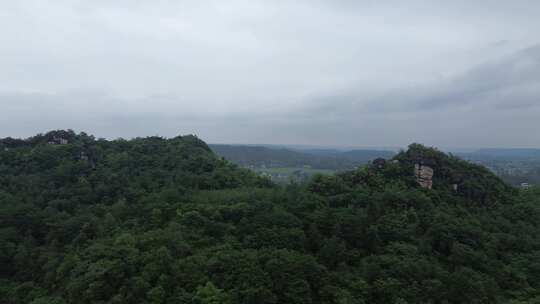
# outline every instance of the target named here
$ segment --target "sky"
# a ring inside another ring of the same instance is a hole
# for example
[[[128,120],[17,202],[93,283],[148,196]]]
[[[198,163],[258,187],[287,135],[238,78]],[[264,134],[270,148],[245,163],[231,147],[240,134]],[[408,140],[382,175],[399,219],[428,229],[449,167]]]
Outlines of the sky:
[[[107,138],[193,134],[210,143],[281,144],[370,147],[381,146],[404,146],[412,142],[441,147],[540,147],[540,0],[421,1],[285,0],[176,1],[158,0],[54,0],[0,0],[0,137],[26,137],[56,129],[71,129]]]

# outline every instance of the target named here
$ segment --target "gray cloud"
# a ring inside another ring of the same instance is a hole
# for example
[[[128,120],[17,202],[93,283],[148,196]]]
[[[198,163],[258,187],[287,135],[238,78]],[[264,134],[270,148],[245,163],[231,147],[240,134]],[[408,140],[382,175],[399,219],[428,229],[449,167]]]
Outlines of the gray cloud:
[[[540,48],[537,30],[540,26],[540,2],[527,0],[506,2],[492,0],[439,2],[429,1],[254,1],[250,0],[216,1],[56,1],[48,4],[35,0],[5,2],[0,17],[0,136],[27,136],[53,128],[73,128],[106,137],[185,134],[194,133],[210,142],[237,142],[320,144],[356,146],[394,146],[416,141],[445,146],[539,146],[538,123],[540,87]]]
[[[540,45],[536,45],[511,54],[499,59],[477,65],[465,72],[447,79],[434,79],[431,83],[415,86],[407,86],[396,89],[388,88],[377,91],[356,90],[352,88],[336,94],[330,94],[320,97],[316,97],[305,103],[308,107],[301,112],[312,114],[317,113],[325,113],[339,118],[344,115],[355,115],[363,113],[418,112],[430,111],[467,106],[472,104],[488,106],[493,110],[515,108],[524,108],[540,106]]]

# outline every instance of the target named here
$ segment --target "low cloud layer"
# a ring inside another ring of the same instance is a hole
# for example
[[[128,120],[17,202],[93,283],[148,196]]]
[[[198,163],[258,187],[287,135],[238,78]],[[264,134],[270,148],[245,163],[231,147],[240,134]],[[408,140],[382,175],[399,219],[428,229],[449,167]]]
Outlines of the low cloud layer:
[[[537,1],[455,1],[444,4],[427,1],[214,1],[91,1],[56,1],[52,3],[23,0],[7,3],[0,15],[0,136],[27,136],[52,129],[69,128],[109,138],[154,135],[170,136],[193,133],[210,142],[249,143],[275,143],[354,146],[402,146],[413,141],[445,147],[540,147],[540,40],[538,36],[540,5]]]

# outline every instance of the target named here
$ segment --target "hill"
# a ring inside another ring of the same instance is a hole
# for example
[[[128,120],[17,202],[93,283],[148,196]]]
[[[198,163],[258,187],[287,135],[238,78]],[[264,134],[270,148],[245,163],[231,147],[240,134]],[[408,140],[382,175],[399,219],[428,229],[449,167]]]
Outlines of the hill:
[[[307,183],[277,186],[216,156],[205,143],[193,136],[181,136],[169,139],[155,137],[108,141],[72,131],[56,131],[26,139],[2,139],[0,143],[0,301],[6,303],[378,303],[537,303],[540,299],[540,194],[536,189],[520,192],[508,186],[487,169],[415,143],[394,158],[335,175],[317,175]]]

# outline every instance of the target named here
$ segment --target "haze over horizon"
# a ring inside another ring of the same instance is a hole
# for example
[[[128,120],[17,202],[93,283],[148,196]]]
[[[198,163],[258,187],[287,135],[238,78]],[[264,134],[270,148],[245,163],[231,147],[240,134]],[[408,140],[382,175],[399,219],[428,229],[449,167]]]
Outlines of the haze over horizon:
[[[168,136],[193,133],[208,143],[283,144],[326,146],[403,147],[412,142],[441,147],[477,148],[490,147],[540,147],[539,117],[540,113],[540,2],[529,0],[502,2],[493,0],[440,2],[430,1],[239,1],[103,1],[58,1],[47,3],[34,0],[4,2],[0,17],[0,137],[25,137],[53,129],[72,129],[107,138],[159,135]]]

